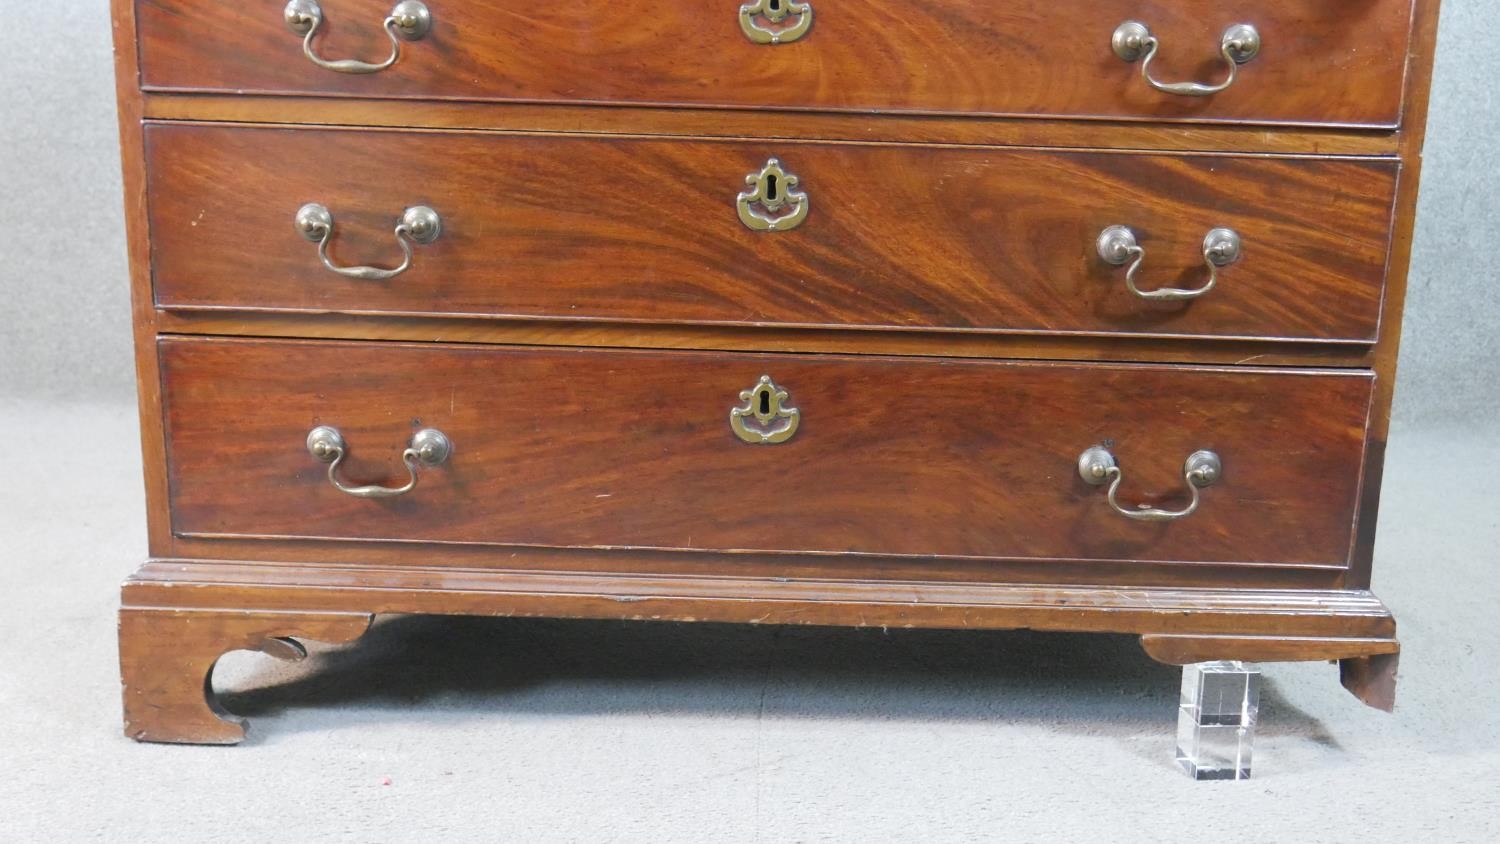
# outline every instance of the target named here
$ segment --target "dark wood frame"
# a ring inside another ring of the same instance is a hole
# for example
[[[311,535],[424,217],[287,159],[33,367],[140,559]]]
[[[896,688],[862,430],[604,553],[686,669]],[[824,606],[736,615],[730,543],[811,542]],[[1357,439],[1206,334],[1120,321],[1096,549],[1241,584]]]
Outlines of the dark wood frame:
[[[288,636],[340,643],[359,637],[375,613],[436,613],[922,627],[979,627],[1136,633],[1151,657],[1175,664],[1215,659],[1340,661],[1343,683],[1365,703],[1388,710],[1393,704],[1398,647],[1392,616],[1369,591],[1381,476],[1397,360],[1438,14],[1438,0],[1416,0],[1402,119],[1396,131],[1014,118],[974,118],[535,105],[141,92],[139,87],[133,0],[112,0],[150,561],[123,585],[120,634],[127,734],[142,740],[230,743],[243,737],[243,726],[217,709],[206,681],[219,654],[249,647],[292,658],[301,653]],[[864,578],[809,563],[784,580],[785,559],[737,559],[737,577],[712,576],[712,555],[428,547],[425,566],[413,568],[366,544],[192,539],[172,534],[156,338],[175,334],[652,347],[1369,368],[1377,375],[1354,552],[1348,570],[1198,569],[1168,572],[1148,566],[1079,568],[1016,563],[988,567],[983,579],[961,565],[934,575],[897,561],[869,559]],[[740,137],[778,133],[808,138],[893,140],[914,143],[973,143],[1382,156],[1400,161],[1395,229],[1379,340],[1367,345],[737,328],[163,311],[153,304],[142,125],[144,120],[489,128],[535,131],[640,132],[685,136]]]

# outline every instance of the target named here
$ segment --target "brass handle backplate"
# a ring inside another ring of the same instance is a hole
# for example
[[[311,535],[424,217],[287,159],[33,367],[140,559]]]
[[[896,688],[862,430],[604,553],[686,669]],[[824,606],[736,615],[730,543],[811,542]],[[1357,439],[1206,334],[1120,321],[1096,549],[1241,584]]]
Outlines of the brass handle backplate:
[[[389,68],[399,59],[401,40],[418,41],[430,32],[432,17],[427,6],[418,0],[403,0],[397,3],[382,24],[391,43],[391,54],[383,62],[373,63],[353,59],[327,60],[320,57],[313,51],[313,41],[324,19],[320,5],[316,0],[290,0],[284,8],[284,20],[290,30],[303,37],[303,52],[312,63],[327,70],[351,74],[369,74]]]
[[[1194,299],[1211,291],[1216,285],[1219,269],[1238,260],[1241,255],[1242,243],[1240,236],[1233,230],[1221,227],[1210,230],[1202,240],[1202,256],[1209,273],[1207,282],[1196,288],[1161,288],[1145,292],[1136,285],[1136,277],[1144,261],[1146,253],[1133,230],[1123,225],[1112,225],[1102,231],[1096,241],[1096,249],[1101,259],[1116,266],[1130,262],[1125,279],[1127,287],[1133,294],[1143,299],[1174,301]]]
[[[410,242],[426,245],[436,241],[442,232],[441,220],[437,212],[427,206],[413,206],[405,210],[394,231],[398,243],[403,251],[404,259],[399,266],[390,269],[366,266],[341,267],[333,263],[327,251],[333,232],[334,221],[330,210],[321,204],[310,203],[300,208],[294,218],[294,227],[303,238],[318,245],[317,254],[324,266],[331,271],[347,277],[365,280],[386,280],[405,272],[412,265],[413,253]]]
[[[754,444],[776,444],[786,442],[796,433],[800,419],[800,411],[784,404],[788,398],[788,393],[776,385],[768,375],[763,375],[755,386],[740,392],[740,399],[745,402],[745,406],[732,408],[730,412],[730,427],[740,440]]]
[[[810,3],[791,0],[753,0],[739,7],[739,24],[745,36],[754,43],[775,45],[789,43],[799,40],[809,31],[813,20],[813,11]],[[795,20],[783,26],[782,22],[790,16],[795,16]]]
[[[402,459],[409,473],[409,481],[401,487],[387,487],[376,485],[351,486],[344,483],[338,478],[338,469],[348,452],[345,441],[338,429],[328,426],[319,426],[310,431],[306,440],[306,449],[317,461],[329,463],[327,475],[331,484],[341,492],[358,498],[384,498],[400,496],[409,492],[417,485],[417,466],[436,467],[447,461],[453,450],[451,441],[441,431],[434,429],[422,429],[415,434],[402,454]]]
[[[1190,503],[1184,508],[1176,511],[1140,506],[1129,508],[1119,505],[1116,495],[1124,477],[1113,454],[1103,446],[1093,446],[1081,453],[1078,459],[1078,472],[1086,483],[1097,486],[1108,483],[1107,500],[1113,510],[1130,519],[1144,521],[1169,521],[1183,518],[1194,513],[1200,503],[1200,489],[1213,485],[1221,478],[1223,469],[1221,460],[1216,453],[1206,450],[1196,451],[1187,458],[1183,467],[1184,477],[1191,494]]]
[[[1117,56],[1127,62],[1141,61],[1141,78],[1154,89],[1168,94],[1198,97],[1212,95],[1226,90],[1235,82],[1239,66],[1252,60],[1259,53],[1262,44],[1259,32],[1253,25],[1242,23],[1231,25],[1221,35],[1220,51],[1228,71],[1226,77],[1218,84],[1206,84],[1195,82],[1168,83],[1159,81],[1151,75],[1150,66],[1160,46],[1159,41],[1146,24],[1132,20],[1120,24],[1112,35],[1111,46]]]
[[[795,190],[800,182],[798,177],[786,171],[777,158],[770,158],[759,172],[749,174],[744,178],[748,189],[738,194],[736,204],[739,218],[744,225],[755,231],[785,231],[798,227],[806,218],[810,208],[810,201],[806,194]]]

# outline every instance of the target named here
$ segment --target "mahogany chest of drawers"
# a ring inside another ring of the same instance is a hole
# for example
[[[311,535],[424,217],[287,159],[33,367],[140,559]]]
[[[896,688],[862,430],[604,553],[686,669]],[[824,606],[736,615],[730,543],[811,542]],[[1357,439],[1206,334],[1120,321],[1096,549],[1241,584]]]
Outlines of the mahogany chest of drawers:
[[[690,0],[647,8],[599,0],[532,5],[499,0],[113,0],[151,559],[123,585],[120,644],[127,735],[151,741],[237,742],[245,726],[215,704],[207,679],[221,654],[246,647],[296,659],[303,640],[352,642],[383,612],[1124,632],[1163,662],[1338,660],[1344,685],[1372,706],[1392,706],[1398,648],[1393,618],[1368,587],[1437,13],[1436,0],[927,0]]]

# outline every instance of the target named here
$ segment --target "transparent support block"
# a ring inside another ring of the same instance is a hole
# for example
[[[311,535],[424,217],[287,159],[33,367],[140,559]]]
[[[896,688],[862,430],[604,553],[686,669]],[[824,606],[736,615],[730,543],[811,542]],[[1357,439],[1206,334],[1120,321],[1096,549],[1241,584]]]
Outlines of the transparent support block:
[[[1176,759],[1193,779],[1246,779],[1250,777],[1253,740],[1257,718],[1260,671],[1259,666],[1235,661],[1219,661],[1184,665],[1179,712]]]

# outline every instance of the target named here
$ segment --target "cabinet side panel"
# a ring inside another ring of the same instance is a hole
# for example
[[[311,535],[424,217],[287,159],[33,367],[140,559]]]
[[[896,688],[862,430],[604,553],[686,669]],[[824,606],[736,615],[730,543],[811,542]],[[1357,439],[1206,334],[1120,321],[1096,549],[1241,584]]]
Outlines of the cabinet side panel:
[[[164,443],[162,433],[159,374],[155,340],[156,328],[152,293],[142,118],[143,100],[140,88],[134,0],[111,0],[118,118],[119,122],[125,224],[131,291],[132,313],[144,479],[147,499],[148,545],[152,557],[168,553],[170,542]]]
[[[1402,166],[1397,189],[1395,221],[1380,332],[1374,355],[1377,374],[1365,462],[1361,508],[1357,517],[1356,538],[1347,584],[1350,588],[1368,588],[1370,584],[1385,451],[1387,443],[1412,245],[1440,5],[1439,0],[1417,0],[1406,79],[1405,105],[1399,137]]]

